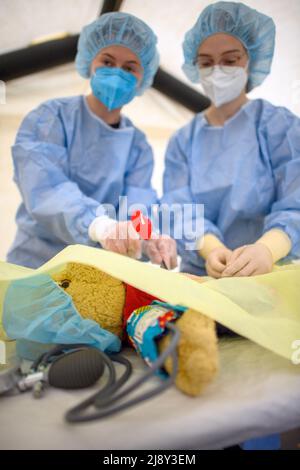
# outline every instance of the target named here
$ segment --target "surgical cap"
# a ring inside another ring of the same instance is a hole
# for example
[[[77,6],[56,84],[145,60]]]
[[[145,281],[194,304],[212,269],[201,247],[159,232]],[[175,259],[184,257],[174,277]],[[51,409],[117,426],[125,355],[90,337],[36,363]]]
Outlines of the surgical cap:
[[[249,55],[249,77],[247,89],[249,91],[262,83],[270,71],[274,53],[275,39],[275,24],[271,18],[241,3],[220,1],[205,8],[199,17],[193,28],[186,33],[183,45],[184,59],[184,64],[182,68],[188,78],[193,82],[200,82],[199,68],[196,62],[197,52],[203,41],[209,37],[217,33],[225,33],[234,36],[242,43]]]
[[[82,77],[87,78],[90,76],[90,67],[93,60],[100,50],[108,46],[115,45],[120,45],[128,48],[137,55],[143,68],[143,77],[138,89],[138,95],[141,95],[152,83],[159,64],[159,57],[156,46],[157,38],[151,28],[140,19],[130,14],[118,12],[102,14],[98,19],[83,28],[78,41],[78,49],[75,61],[77,70]]]

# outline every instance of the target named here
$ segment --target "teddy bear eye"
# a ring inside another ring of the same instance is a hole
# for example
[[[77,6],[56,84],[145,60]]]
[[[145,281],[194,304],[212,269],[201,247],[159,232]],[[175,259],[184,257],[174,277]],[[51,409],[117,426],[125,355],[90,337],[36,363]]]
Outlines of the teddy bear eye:
[[[67,279],[65,279],[61,281],[60,286],[61,287],[64,289],[68,288],[70,284],[71,281]]]

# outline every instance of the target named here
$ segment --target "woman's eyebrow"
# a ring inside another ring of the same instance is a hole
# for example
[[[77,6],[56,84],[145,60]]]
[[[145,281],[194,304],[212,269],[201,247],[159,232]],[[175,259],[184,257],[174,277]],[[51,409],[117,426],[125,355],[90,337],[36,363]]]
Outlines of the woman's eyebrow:
[[[221,55],[237,52],[242,52],[241,50],[237,49],[231,49],[233,50],[228,50],[223,52]],[[198,57],[212,57],[212,54],[199,53],[197,56]]]
[[[110,54],[106,52],[104,52],[103,55],[104,56],[108,57],[114,60],[115,60],[115,57]]]
[[[226,51],[221,54],[222,55],[230,53],[241,52],[239,53],[243,52],[239,49],[234,49]]]
[[[135,60],[130,60],[126,61],[126,64],[132,64],[141,65]]]

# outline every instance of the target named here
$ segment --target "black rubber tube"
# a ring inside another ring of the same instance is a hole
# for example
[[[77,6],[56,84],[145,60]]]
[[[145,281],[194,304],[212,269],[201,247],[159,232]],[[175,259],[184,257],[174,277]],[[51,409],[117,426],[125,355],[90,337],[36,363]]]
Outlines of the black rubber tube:
[[[159,68],[154,80],[153,87],[165,95],[184,106],[192,111],[196,113],[200,112],[207,108],[210,104],[210,100],[203,95],[160,68]]]
[[[123,1],[124,0],[104,0],[103,3],[103,4],[100,10],[100,15],[106,13],[119,11],[122,5]]]
[[[6,53],[0,56],[0,79],[6,81],[21,77],[73,61],[75,57],[77,48],[78,35],[73,35],[61,39],[53,40],[21,49]]]

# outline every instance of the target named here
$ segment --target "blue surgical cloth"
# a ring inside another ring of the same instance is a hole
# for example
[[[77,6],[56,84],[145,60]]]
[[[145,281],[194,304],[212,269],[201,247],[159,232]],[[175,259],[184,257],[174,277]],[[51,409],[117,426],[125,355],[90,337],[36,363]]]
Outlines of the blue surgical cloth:
[[[292,241],[292,248],[289,258],[300,258],[300,119],[285,108],[274,106],[264,100],[253,100],[244,105],[237,114],[227,121],[222,128],[209,125],[203,113],[199,114],[187,125],[178,131],[171,139],[167,148],[164,179],[164,194],[162,200],[165,204],[204,204],[204,233],[213,233],[231,249],[255,242],[265,232],[276,227],[285,231]],[[178,241],[178,246],[182,259],[181,270],[200,275],[205,274],[204,261],[196,251],[186,251],[185,246],[186,242],[184,238]]]
[[[199,46],[210,36],[219,33],[223,33],[231,35],[237,38],[244,46],[249,56],[249,78],[247,87],[248,91],[261,84],[270,72],[275,46],[275,24],[271,18],[253,9],[242,3],[221,1],[208,6],[203,10],[193,28],[186,33],[183,45],[184,59],[183,70],[189,79],[193,82],[200,82],[199,68],[196,59]]]
[[[22,202],[17,212],[17,235],[7,257],[9,262],[35,268],[47,261],[69,244],[81,244],[98,246],[88,238],[88,227],[95,217],[107,213],[101,204],[110,204],[116,208],[117,216],[119,209],[119,196],[128,196],[127,205],[141,203],[147,207],[156,202],[156,194],[150,185],[153,168],[153,158],[152,151],[143,133],[134,127],[128,118],[122,116],[119,129],[112,128],[91,112],[84,96],[50,100],[28,114],[22,123],[12,150],[14,166],[14,178],[22,197]]]
[[[40,275],[14,281],[9,286],[6,292],[3,308],[3,325],[6,333],[11,339],[26,340],[26,351],[22,355],[27,359],[32,359],[31,354],[41,342],[41,350],[43,345],[60,344],[86,344],[107,352],[118,352],[121,347],[120,339],[115,335],[104,329],[93,320],[83,319],[76,309],[70,296],[62,289],[45,273]],[[32,341],[32,348],[28,347]]]
[[[143,70],[143,78],[138,86],[137,95],[141,95],[145,90],[151,86],[155,75],[159,65],[159,55],[156,47],[157,37],[149,26],[141,20],[133,15],[121,12],[113,12],[102,15],[96,20],[83,28],[78,41],[78,50],[75,61],[77,70],[82,77],[86,78],[90,77],[90,70],[92,61],[103,48],[114,45],[124,46],[131,50],[140,60]]]

